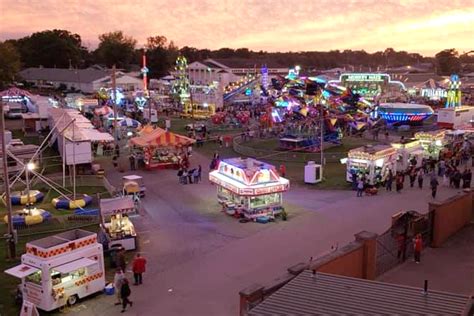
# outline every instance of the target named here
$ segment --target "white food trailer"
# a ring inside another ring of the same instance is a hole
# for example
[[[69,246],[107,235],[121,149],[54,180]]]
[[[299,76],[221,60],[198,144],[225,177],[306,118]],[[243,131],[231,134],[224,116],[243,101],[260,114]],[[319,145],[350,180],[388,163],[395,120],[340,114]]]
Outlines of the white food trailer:
[[[102,225],[106,228],[110,240],[109,247],[116,245],[121,245],[126,250],[132,250],[136,249],[136,241],[137,235],[133,224],[128,216],[132,214],[136,213],[135,203],[134,202],[132,196],[124,196],[120,197],[100,200],[100,212]]]
[[[458,128],[463,125],[471,122],[474,118],[474,106],[458,106],[460,107],[448,108],[443,108],[438,110],[437,115],[437,125],[442,128],[447,128],[454,129]]]
[[[376,184],[377,179],[382,179],[388,171],[389,169],[395,172],[395,166],[397,155],[397,150],[391,146],[385,145],[374,145],[376,146],[367,145],[367,146],[356,148],[349,151],[347,158],[341,159],[341,162],[347,165],[346,179],[349,183],[353,181],[353,173],[357,176],[365,175],[369,184]]]
[[[415,139],[406,139],[396,143],[392,143],[392,147],[396,149],[398,154],[396,167],[396,171],[406,171],[411,164],[413,158],[417,159],[415,167],[421,167],[423,158],[425,157],[425,152],[419,140]]]
[[[79,299],[103,290],[105,286],[105,275],[102,245],[97,242],[97,233],[76,229],[30,242],[26,244],[26,253],[21,256],[21,264],[5,271],[6,273],[22,280],[21,288],[24,300],[28,301],[44,311],[52,311],[67,304],[72,305]]]

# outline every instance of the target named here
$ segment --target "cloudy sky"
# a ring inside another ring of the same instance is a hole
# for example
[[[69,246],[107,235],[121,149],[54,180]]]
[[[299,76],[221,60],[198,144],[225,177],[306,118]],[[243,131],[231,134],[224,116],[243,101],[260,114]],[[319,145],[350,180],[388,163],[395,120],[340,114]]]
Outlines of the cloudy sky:
[[[461,52],[474,49],[474,0],[316,0],[136,0],[0,0],[0,39],[17,38],[37,31],[56,28],[66,29],[81,35],[85,45],[94,48],[98,42],[98,35],[110,31],[121,30],[137,39],[140,46],[144,44],[147,36],[163,35],[172,40],[180,47],[187,45],[199,48],[246,47],[256,50],[279,51],[290,51],[344,49],[364,49],[370,52],[384,49],[388,47],[431,55],[445,48],[455,48]]]

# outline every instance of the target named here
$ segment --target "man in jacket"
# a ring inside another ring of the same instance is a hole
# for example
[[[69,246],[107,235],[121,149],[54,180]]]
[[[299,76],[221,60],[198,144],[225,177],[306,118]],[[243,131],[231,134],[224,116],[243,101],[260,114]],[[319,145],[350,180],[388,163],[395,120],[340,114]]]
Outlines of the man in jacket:
[[[146,263],[146,259],[143,257],[138,253],[133,261],[132,268],[135,282],[134,285],[137,285],[142,284],[142,275],[145,271]]]

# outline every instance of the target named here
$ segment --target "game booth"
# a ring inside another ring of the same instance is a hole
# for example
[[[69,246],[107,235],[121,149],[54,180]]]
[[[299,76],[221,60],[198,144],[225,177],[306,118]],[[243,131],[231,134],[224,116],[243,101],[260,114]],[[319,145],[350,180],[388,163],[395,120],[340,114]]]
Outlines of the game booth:
[[[121,245],[126,250],[132,250],[136,249],[136,241],[137,235],[133,224],[128,216],[136,213],[135,204],[131,196],[126,196],[117,198],[101,199],[100,202],[100,211],[102,226],[105,227],[109,237],[109,247],[116,245]]]
[[[446,130],[437,130],[435,131],[417,132],[414,136],[420,143],[425,152],[425,156],[431,157],[437,159],[441,150],[442,150],[445,144],[445,138]]]
[[[396,169],[398,171],[403,171],[407,170],[410,165],[412,165],[412,161],[416,160],[416,164],[415,167],[421,167],[423,158],[424,158],[425,152],[419,140],[415,139],[405,139],[396,143],[392,143],[392,147],[396,149],[398,154]]]
[[[283,211],[282,200],[282,193],[289,189],[289,180],[279,176],[277,171],[274,166],[268,164],[251,158],[244,159],[240,158],[223,159],[219,164],[217,169],[209,173],[209,180],[213,183],[217,185],[217,192],[218,200],[227,214],[237,217],[260,222],[266,222],[282,212]]]
[[[368,146],[361,147],[350,150],[347,158],[340,160],[347,165],[346,179],[348,182],[352,182],[360,176],[365,175],[369,185],[374,185],[381,181],[390,168],[394,172],[397,156],[397,150],[391,146],[387,145],[378,145],[372,146],[368,145]]]
[[[144,158],[145,168],[149,170],[154,169],[178,168],[182,162],[182,157],[187,151],[187,147],[195,143],[195,140],[187,137],[170,132],[160,128],[156,128],[151,132],[130,139],[130,144],[134,146],[134,150],[142,151]]]
[[[183,104],[183,112],[181,115],[182,117],[186,117],[205,120],[210,118],[216,113],[214,104],[202,103],[202,104],[187,102]]]
[[[21,256],[21,264],[6,270],[5,273],[21,279],[21,289],[24,300],[30,302],[40,309],[46,311],[51,311],[66,305],[74,305],[78,300],[95,293],[103,291],[105,284],[105,276],[102,244],[97,242],[97,234],[92,232],[76,229],[26,243],[26,253]]]

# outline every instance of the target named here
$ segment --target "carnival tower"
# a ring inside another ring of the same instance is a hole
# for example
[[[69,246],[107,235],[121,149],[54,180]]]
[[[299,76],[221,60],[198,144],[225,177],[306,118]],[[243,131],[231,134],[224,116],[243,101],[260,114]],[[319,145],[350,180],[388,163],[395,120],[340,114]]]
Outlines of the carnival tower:
[[[447,93],[447,97],[446,106],[444,107],[449,108],[460,107],[461,105],[461,95],[462,97],[460,86],[461,88],[461,82],[459,76],[456,74],[452,74],[450,78],[449,85],[449,89]]]

